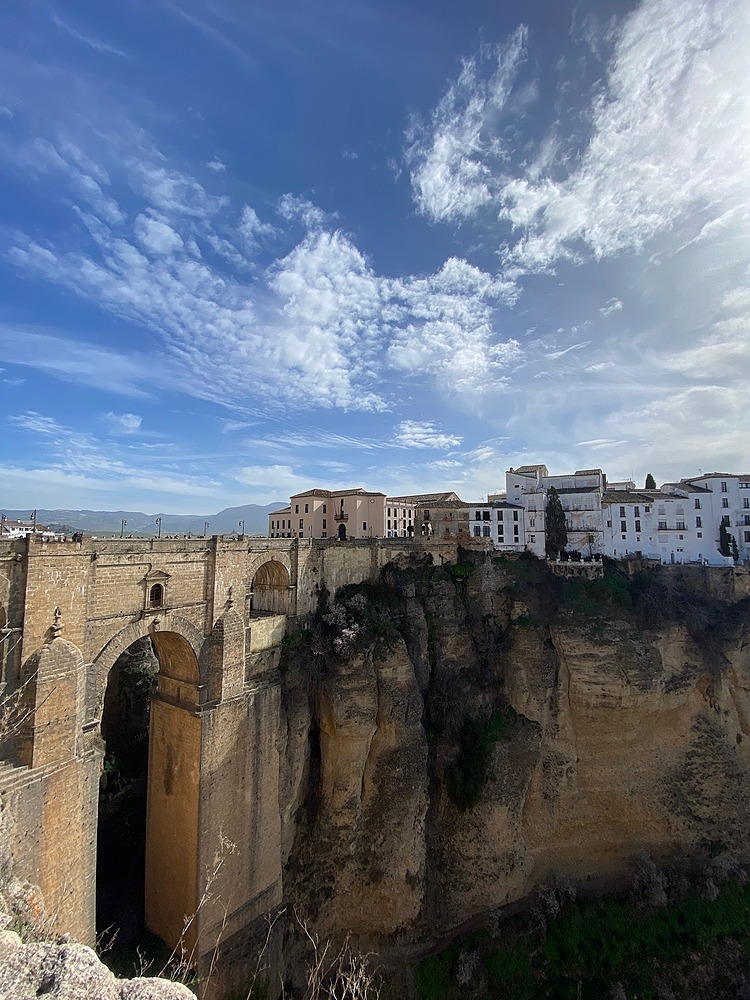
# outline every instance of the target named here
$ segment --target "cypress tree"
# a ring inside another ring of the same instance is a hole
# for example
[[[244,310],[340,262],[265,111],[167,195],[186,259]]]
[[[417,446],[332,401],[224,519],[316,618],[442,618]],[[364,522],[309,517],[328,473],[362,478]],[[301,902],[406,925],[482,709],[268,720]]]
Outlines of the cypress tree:
[[[731,552],[731,546],[730,537],[723,519],[720,525],[719,542],[719,553],[723,556],[730,556]]]
[[[656,483],[654,478],[652,474],[648,473],[646,476],[644,489],[648,490],[652,490],[656,489]]]
[[[546,508],[546,550],[548,557],[555,558],[560,551],[564,550],[568,540],[565,519],[565,514],[557,490],[553,487],[549,488]]]

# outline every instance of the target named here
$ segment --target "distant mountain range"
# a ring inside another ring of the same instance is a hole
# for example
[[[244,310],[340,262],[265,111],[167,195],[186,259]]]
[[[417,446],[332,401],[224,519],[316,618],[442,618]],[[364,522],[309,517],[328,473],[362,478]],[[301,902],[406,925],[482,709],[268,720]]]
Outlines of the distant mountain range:
[[[82,531],[88,534],[120,534],[123,520],[127,522],[124,528],[124,535],[156,535],[158,530],[155,522],[157,517],[161,517],[161,536],[176,534],[203,535],[205,522],[209,522],[208,534],[226,534],[240,531],[239,522],[244,521],[244,534],[267,534],[269,512],[288,506],[288,499],[264,506],[253,504],[227,508],[217,513],[202,515],[183,515],[164,513],[146,514],[139,511],[99,511],[37,508],[37,522],[53,529],[67,531]],[[8,519],[29,521],[31,514],[30,509],[16,510],[2,510]]]

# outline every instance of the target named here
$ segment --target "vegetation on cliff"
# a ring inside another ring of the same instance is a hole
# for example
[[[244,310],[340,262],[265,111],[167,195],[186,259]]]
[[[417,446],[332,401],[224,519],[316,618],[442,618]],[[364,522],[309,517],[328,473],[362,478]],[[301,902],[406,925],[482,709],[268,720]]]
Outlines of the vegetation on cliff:
[[[486,928],[455,939],[448,948],[422,961],[415,973],[418,1000],[639,1000],[725,1000],[750,996],[750,890],[744,869],[725,854],[714,857],[675,861],[661,868],[643,854],[633,860],[630,892],[624,896],[576,900],[574,886],[563,881],[538,887],[526,912],[508,919],[492,919]]]

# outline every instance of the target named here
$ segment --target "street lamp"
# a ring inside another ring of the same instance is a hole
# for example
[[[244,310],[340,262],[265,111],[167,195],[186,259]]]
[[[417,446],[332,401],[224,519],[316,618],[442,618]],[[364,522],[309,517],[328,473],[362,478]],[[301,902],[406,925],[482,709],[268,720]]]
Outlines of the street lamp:
[[[121,519],[121,531],[120,536],[121,540],[124,536],[124,533],[125,527],[127,524],[127,519]]]
[[[158,528],[158,536],[157,536],[160,540],[161,534],[161,530],[162,520],[161,516],[160,516],[156,518],[155,522]]]

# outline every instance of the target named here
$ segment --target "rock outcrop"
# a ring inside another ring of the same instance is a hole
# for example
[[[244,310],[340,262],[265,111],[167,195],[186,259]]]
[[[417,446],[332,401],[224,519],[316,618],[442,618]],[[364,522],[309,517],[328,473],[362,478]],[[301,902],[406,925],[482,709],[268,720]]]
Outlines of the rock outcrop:
[[[184,985],[161,979],[140,977],[128,980],[119,980],[101,962],[93,950],[83,945],[65,941],[41,941],[24,943],[17,932],[7,929],[0,931],[0,996],[14,1000],[34,1000],[41,995],[53,997],[57,1000],[97,1000],[194,1000],[195,995]]]
[[[582,882],[614,882],[639,850],[660,858],[719,845],[744,860],[750,859],[750,617],[745,579],[704,575],[699,568],[662,567],[629,580],[614,569],[604,581],[559,581],[537,560],[510,560],[474,552],[453,568],[416,565],[388,568],[378,586],[348,589],[337,597],[340,609],[284,654],[287,745],[282,746],[287,896],[322,936],[351,932],[357,941],[386,953],[432,941],[495,908],[520,899],[554,870]]]

